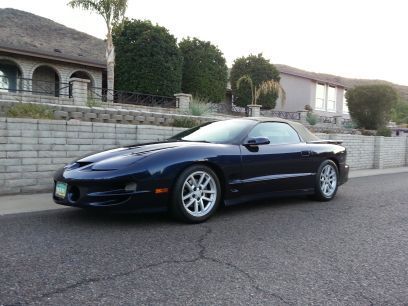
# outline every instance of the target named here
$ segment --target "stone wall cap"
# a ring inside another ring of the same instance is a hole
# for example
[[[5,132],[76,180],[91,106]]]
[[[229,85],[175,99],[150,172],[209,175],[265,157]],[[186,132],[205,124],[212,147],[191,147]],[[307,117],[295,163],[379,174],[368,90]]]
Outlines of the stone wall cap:
[[[89,83],[92,82],[88,79],[76,78],[70,78],[69,81],[72,82],[78,82]]]
[[[191,94],[181,93],[177,93],[173,95],[176,97],[187,97],[192,98],[192,95]]]

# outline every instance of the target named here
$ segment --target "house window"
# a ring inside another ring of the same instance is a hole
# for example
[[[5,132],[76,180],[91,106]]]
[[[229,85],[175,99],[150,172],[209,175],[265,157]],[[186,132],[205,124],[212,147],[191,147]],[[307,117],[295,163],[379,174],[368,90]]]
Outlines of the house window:
[[[347,92],[344,88],[343,95],[343,114],[349,114],[349,111],[347,102],[346,93]]]
[[[3,71],[0,70],[0,91],[7,91],[9,88],[9,81],[7,77],[3,72]]]
[[[332,86],[328,86],[327,103],[327,111],[334,112],[336,111],[336,87]]]
[[[317,82],[316,91],[316,95],[315,108],[318,110],[325,110],[326,106],[325,100],[326,96],[326,87],[324,84],[318,83]]]

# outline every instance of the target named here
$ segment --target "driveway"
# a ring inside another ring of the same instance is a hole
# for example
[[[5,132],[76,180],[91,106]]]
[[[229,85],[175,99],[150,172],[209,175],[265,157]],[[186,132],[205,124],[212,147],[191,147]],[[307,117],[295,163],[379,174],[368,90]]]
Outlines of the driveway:
[[[175,222],[165,214],[137,215],[108,215],[90,214],[74,208],[4,215],[0,217],[0,304],[83,305],[97,304],[202,305],[285,305],[326,304],[361,305],[408,304],[408,173],[352,178],[348,184],[340,188],[336,199],[329,203],[314,202],[304,198],[278,199],[226,208],[205,224],[187,225]]]

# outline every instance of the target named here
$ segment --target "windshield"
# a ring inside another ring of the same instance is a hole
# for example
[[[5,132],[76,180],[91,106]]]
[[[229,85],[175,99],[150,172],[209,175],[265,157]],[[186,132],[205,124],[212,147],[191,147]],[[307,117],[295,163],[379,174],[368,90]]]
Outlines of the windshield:
[[[176,135],[171,138],[172,140],[195,141],[203,142],[220,143],[232,143],[236,139],[242,135],[247,129],[255,124],[255,121],[244,119],[233,119],[231,120],[219,121],[205,124],[191,129],[183,132]]]

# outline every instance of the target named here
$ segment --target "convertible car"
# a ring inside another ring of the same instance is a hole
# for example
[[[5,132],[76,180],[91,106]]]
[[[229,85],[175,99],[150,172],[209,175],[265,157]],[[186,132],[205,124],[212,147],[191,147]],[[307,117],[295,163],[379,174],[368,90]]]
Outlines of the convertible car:
[[[349,168],[346,162],[346,149],[338,144],[342,142],[320,140],[302,125],[298,123],[276,118],[244,118],[207,123],[185,131],[166,141],[122,147],[90,155],[79,159],[58,170],[54,175],[55,187],[53,195],[54,201],[59,204],[90,209],[102,209],[151,210],[168,209],[178,218],[192,223],[205,221],[214,214],[220,205],[231,205],[276,196],[299,195],[308,195],[320,201],[328,201],[335,197],[338,187],[347,181]]]

